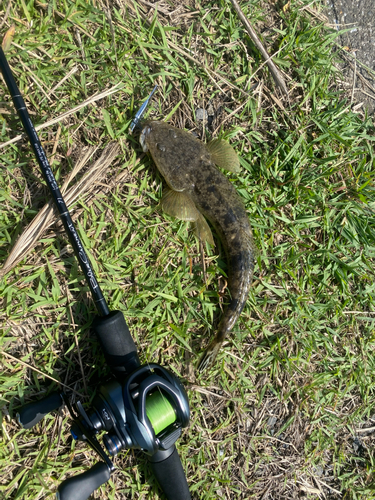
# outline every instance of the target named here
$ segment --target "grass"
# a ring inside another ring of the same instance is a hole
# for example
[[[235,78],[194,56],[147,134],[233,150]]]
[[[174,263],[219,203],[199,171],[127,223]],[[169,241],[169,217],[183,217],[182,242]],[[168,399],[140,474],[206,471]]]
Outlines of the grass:
[[[149,3],[55,0],[47,2],[13,1],[3,30],[15,23],[16,35],[8,57],[35,124],[44,123],[81,104],[85,100],[120,83],[120,90],[41,130],[39,134],[61,184],[87,145],[100,146],[97,156],[111,140],[120,144],[122,150],[92,198],[81,197],[71,208],[111,309],[123,310],[143,361],[158,361],[182,378],[188,388],[192,413],[191,424],[179,441],[179,449],[194,499],[211,499],[374,498],[374,329],[374,265],[375,249],[373,124],[370,118],[350,104],[351,88],[342,83],[337,62],[336,35],[300,6],[310,3],[292,1],[284,10],[277,4],[252,0],[241,5],[285,75],[289,90],[288,98],[279,94],[265,66],[227,1],[161,2],[156,10]],[[0,498],[37,499],[52,497],[59,483],[71,474],[83,472],[98,459],[83,443],[72,443],[67,412],[48,416],[32,431],[20,430],[14,419],[18,405],[43,396],[55,379],[69,387],[67,395],[90,402],[97,382],[106,372],[103,357],[89,329],[95,310],[82,276],[60,225],[56,224],[44,234],[35,247],[0,283],[2,332],[0,340],[2,439],[0,443]],[[240,319],[209,374],[196,377],[196,360],[217,325],[224,286],[225,259],[218,246],[203,253],[185,224],[166,217],[157,209],[164,181],[128,129],[135,111],[156,82],[160,85],[149,115],[195,132],[204,141],[220,135],[229,138],[241,158],[242,174],[231,176],[249,214],[259,252],[253,287]],[[4,262],[16,239],[49,198],[28,144],[19,140],[2,148],[0,164],[0,262]],[[96,499],[159,498],[158,490],[144,462],[131,452],[116,458],[117,468],[109,483],[93,494]],[[2,81],[0,142],[4,143],[22,131]],[[212,105],[215,112],[214,122],[205,128],[195,118],[196,109]]]

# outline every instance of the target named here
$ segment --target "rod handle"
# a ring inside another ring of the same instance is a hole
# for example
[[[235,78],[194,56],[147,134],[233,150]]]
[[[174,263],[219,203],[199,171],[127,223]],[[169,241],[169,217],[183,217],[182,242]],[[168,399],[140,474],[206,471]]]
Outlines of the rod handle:
[[[139,358],[137,353],[137,349],[130,333],[123,314],[121,311],[112,311],[109,315],[102,317],[96,317],[93,322],[92,326],[97,336],[105,357],[107,363],[112,371],[120,381],[140,366]]]
[[[150,464],[156,479],[164,493],[167,500],[191,500],[191,496],[189,490],[186,478],[179,455],[175,446],[174,445],[167,450],[160,450],[155,454],[149,458]]]

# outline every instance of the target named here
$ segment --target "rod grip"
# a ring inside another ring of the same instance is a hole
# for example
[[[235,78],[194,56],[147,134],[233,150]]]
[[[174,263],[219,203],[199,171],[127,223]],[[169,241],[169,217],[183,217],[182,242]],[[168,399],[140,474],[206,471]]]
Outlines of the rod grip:
[[[96,317],[93,322],[92,326],[97,336],[105,357],[106,361],[108,365],[116,376],[121,379],[126,375],[131,373],[140,366],[140,363],[136,347],[125,320],[123,313],[120,311],[112,311],[109,315],[102,317]]]
[[[191,497],[188,486],[185,473],[183,469],[181,461],[175,446],[173,446],[167,450],[159,450],[156,454],[149,458],[150,464],[156,479],[164,493],[167,500],[191,500]]]
[[[61,407],[64,403],[62,398],[59,392],[53,392],[48,396],[38,401],[29,403],[20,409],[17,414],[17,419],[21,426],[26,429],[29,429],[36,425],[44,416],[53,411]]]
[[[103,462],[99,462],[85,472],[81,474],[72,477],[64,481],[58,488],[56,495],[56,500],[86,500],[100,486],[110,479],[110,470],[107,464]]]

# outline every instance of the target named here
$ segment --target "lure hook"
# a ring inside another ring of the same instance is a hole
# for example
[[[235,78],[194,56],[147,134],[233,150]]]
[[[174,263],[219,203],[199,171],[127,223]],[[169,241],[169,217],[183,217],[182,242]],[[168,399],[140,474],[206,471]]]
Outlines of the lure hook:
[[[153,95],[158,87],[158,85],[155,85],[155,86],[146,100],[141,106],[135,115],[134,119],[133,120],[130,125],[130,131],[132,132],[139,123],[142,118],[149,103]]]

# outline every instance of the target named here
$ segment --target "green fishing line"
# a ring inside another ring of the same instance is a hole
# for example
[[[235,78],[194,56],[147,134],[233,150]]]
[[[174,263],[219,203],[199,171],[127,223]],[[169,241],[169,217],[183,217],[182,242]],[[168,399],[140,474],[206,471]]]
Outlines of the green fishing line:
[[[176,415],[174,409],[166,397],[159,392],[155,392],[146,398],[146,412],[149,419],[156,435],[160,432],[165,429],[176,420]]]

